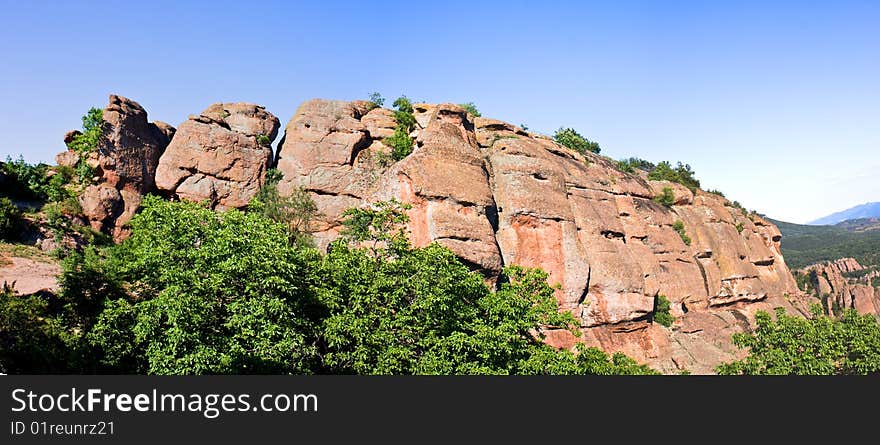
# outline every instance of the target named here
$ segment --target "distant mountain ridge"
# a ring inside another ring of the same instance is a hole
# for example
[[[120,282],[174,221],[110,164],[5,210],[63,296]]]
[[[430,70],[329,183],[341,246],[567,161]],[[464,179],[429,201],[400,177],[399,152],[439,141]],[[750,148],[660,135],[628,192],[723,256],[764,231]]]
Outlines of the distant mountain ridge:
[[[833,261],[842,258],[854,258],[865,267],[880,265],[880,220],[871,218],[851,220],[834,225],[828,225],[820,226],[795,224],[766,218],[778,227],[782,234],[781,249],[786,262],[793,270],[821,262]]]
[[[880,202],[872,202],[856,206],[849,209],[834,213],[807,223],[809,225],[833,225],[847,220],[867,218],[875,218],[880,217]]]

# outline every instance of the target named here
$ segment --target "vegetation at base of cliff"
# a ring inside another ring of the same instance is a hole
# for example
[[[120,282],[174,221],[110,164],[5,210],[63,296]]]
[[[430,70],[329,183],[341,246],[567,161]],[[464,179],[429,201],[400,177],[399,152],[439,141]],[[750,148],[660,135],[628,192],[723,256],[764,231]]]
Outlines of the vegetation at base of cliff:
[[[674,321],[674,318],[670,311],[671,308],[669,299],[664,295],[658,295],[655,300],[653,311],[652,320],[665,327],[671,327]]]
[[[463,104],[459,104],[459,106],[465,110],[466,112],[474,117],[481,117],[481,113],[478,110],[476,106],[473,102],[468,102]]]
[[[880,231],[853,232],[837,226],[814,226],[795,224],[770,219],[782,232],[781,249],[788,266],[792,268],[800,268],[808,265],[826,261],[831,261],[841,258],[854,258],[864,266],[875,266],[880,265]]]
[[[672,227],[679,235],[682,240],[686,245],[690,246],[692,242],[691,238],[686,234],[686,230],[684,224],[681,220],[676,220]]]
[[[674,169],[668,161],[662,161],[648,174],[648,179],[655,180],[665,180],[681,184],[694,191],[700,187],[700,181],[695,178],[694,173],[689,164],[684,164],[679,161],[677,165]]]
[[[0,165],[0,172],[6,177],[1,194],[15,200],[30,202],[48,202],[61,201],[71,196],[72,192],[66,187],[73,178],[74,173],[73,169],[62,167],[51,167],[42,163],[33,165],[26,163],[22,157],[15,160],[8,156],[6,162]]]
[[[11,240],[16,234],[16,229],[21,221],[21,213],[11,200],[5,197],[0,197],[0,240]]]
[[[413,141],[410,135],[414,129],[416,122],[413,114],[414,110],[410,101],[406,96],[401,96],[393,102],[393,106],[397,109],[394,112],[394,118],[397,123],[397,125],[392,136],[384,139],[383,143],[391,148],[391,158],[395,161],[400,161],[413,152]]]
[[[590,152],[597,154],[601,152],[601,148],[598,143],[590,140],[582,136],[575,130],[571,128],[564,128],[560,127],[554,134],[553,137],[556,142],[571,149],[583,154]]]
[[[851,309],[844,310],[839,319],[823,315],[821,307],[813,305],[811,319],[787,315],[782,307],[776,310],[776,321],[766,312],[761,311],[756,314],[757,329],[752,333],[738,333],[733,335],[733,343],[740,348],[748,348],[750,354],[744,359],[720,365],[716,370],[721,375],[863,375],[880,373],[880,326],[872,315],[861,315]]]
[[[673,206],[675,202],[675,197],[673,189],[669,187],[664,187],[661,193],[657,195],[654,199],[654,201],[664,206],[669,207]]]
[[[148,195],[139,214],[131,222],[131,236],[119,245],[104,247],[88,246],[64,259],[61,296],[42,295],[26,300],[4,294],[0,299],[0,323],[4,323],[0,345],[0,369],[15,373],[284,374],[651,374],[655,372],[618,353],[611,356],[595,348],[578,347],[575,352],[552,348],[542,341],[547,329],[577,330],[571,314],[560,313],[545,271],[507,267],[499,290],[489,289],[481,275],[471,271],[449,250],[437,244],[414,249],[401,226],[407,220],[404,206],[391,202],[345,212],[345,235],[331,245],[327,254],[290,240],[289,227],[256,210],[215,212],[191,202],[169,202]]]
[[[814,288],[812,278],[812,274],[808,272],[809,273],[800,273],[796,271],[792,271],[799,289],[812,295],[814,292]]]
[[[300,187],[294,188],[288,196],[282,196],[278,190],[278,184],[283,178],[283,174],[278,169],[269,169],[266,174],[266,180],[264,185],[248,205],[248,211],[258,213],[271,220],[282,224],[287,228],[291,242],[298,244],[302,243],[308,245],[311,241],[309,234],[311,230],[311,224],[318,215],[318,210],[316,205],[305,190]]]

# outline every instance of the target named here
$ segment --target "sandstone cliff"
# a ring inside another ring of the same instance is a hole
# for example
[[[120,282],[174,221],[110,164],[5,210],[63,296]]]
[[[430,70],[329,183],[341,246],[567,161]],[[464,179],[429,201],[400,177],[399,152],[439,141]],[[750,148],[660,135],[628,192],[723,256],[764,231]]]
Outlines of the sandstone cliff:
[[[560,287],[556,295],[562,309],[571,312],[580,323],[581,337],[562,331],[550,332],[548,342],[566,348],[582,341],[609,351],[621,351],[664,372],[710,373],[719,362],[734,359],[739,352],[730,343],[731,333],[751,329],[756,311],[783,307],[793,313],[806,313],[808,300],[799,290],[780,253],[780,231],[761,217],[745,214],[722,197],[664,181],[649,181],[645,172],[625,173],[612,160],[589,153],[584,155],[557,144],[552,139],[497,120],[475,117],[453,104],[415,104],[414,152],[394,163],[383,141],[394,134],[394,113],[364,101],[313,100],[303,103],[288,123],[274,157],[270,145],[279,130],[278,118],[254,104],[215,104],[181,124],[177,132],[163,123],[149,124],[140,105],[114,95],[105,113],[105,147],[94,160],[100,167],[98,184],[88,189],[83,206],[94,226],[120,237],[142,194],[159,190],[174,198],[208,202],[216,209],[243,208],[264,183],[266,170],[274,165],[284,174],[279,189],[283,195],[301,186],[311,194],[322,216],[314,227],[319,248],[338,237],[343,210],[393,198],[412,204],[409,228],[412,241],[419,246],[435,242],[450,248],[468,265],[493,282],[506,264],[543,268]],[[675,323],[668,328],[653,322],[662,295],[670,301]],[[666,188],[673,190],[674,203],[667,207],[653,200]],[[59,156],[59,163],[72,161],[69,153]]]
[[[163,122],[149,122],[146,111],[140,104],[124,97],[111,95],[107,106],[103,111],[102,137],[96,152],[89,154],[89,158],[82,160],[95,169],[95,183],[87,187],[79,198],[84,215],[95,230],[104,231],[119,240],[127,234],[126,223],[133,217],[145,194],[155,191],[156,170],[160,157],[173,136],[176,129]],[[79,156],[71,150],[59,154],[55,159],[59,165],[73,167],[80,161]],[[71,131],[65,137],[65,143],[69,144],[78,131]]]
[[[815,294],[822,302],[827,313],[832,314],[841,310],[852,308],[861,313],[868,313],[880,315],[880,289],[875,289],[871,284],[873,279],[880,277],[880,271],[871,271],[862,266],[858,261],[852,258],[843,258],[838,260],[811,265],[799,270],[798,273],[808,275]],[[864,271],[859,277],[849,278],[845,274]]]
[[[314,100],[304,103],[286,126],[277,166],[284,175],[282,194],[298,186],[310,192],[323,216],[315,236],[323,247],[338,235],[341,212],[346,208],[393,198],[412,204],[409,228],[415,245],[437,242],[457,253],[468,265],[493,279],[505,264],[544,268],[561,287],[557,296],[562,308],[576,315],[584,335],[577,339],[562,331],[551,334],[550,342],[565,347],[581,340],[610,351],[622,351],[663,371],[710,372],[719,361],[731,359],[730,333],[749,328],[756,310],[782,306],[795,313],[807,309],[779,250],[780,233],[774,225],[757,216],[747,216],[723,198],[673,183],[648,181],[645,174],[622,173],[611,160],[592,154],[582,155],[541,136],[500,121],[470,116],[460,107],[449,104],[415,104],[415,152],[390,166],[377,160],[390,149],[381,142],[395,125],[390,112],[361,102]],[[668,297],[677,320],[671,329],[651,323],[659,294]],[[652,200],[667,186],[675,191],[675,204],[668,208]],[[681,220],[692,243],[687,246],[672,225]]]

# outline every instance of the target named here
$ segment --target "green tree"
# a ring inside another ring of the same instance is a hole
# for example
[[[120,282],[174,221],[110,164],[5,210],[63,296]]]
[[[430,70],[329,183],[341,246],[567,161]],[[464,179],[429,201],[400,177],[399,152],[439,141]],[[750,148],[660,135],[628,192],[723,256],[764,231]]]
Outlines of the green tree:
[[[17,229],[20,223],[21,217],[21,213],[14,203],[9,199],[5,197],[0,197],[0,239],[5,240],[11,240],[17,237],[18,233]]]
[[[88,155],[98,150],[103,138],[103,110],[93,107],[82,117],[83,127],[82,132],[73,139],[69,144],[69,148],[79,155],[79,160],[75,168],[76,176],[81,183],[89,183],[94,175],[94,170],[87,162]]]
[[[0,372],[11,374],[43,374],[64,372],[63,364],[68,363],[69,349],[66,340],[67,336],[62,325],[57,318],[50,316],[50,301],[42,295],[34,295],[25,297],[13,295],[13,289],[4,285],[0,292]]]
[[[649,173],[648,178],[652,180],[664,180],[678,183],[683,185],[694,191],[700,187],[700,181],[695,178],[694,172],[689,165],[679,162],[674,169],[669,162],[663,161],[656,165],[656,167]]]
[[[692,242],[691,238],[686,234],[686,230],[684,224],[681,220],[676,220],[673,224],[672,228],[677,232],[682,240],[686,245],[690,246]]]
[[[413,141],[409,134],[415,129],[416,121],[414,115],[414,111],[411,101],[405,96],[401,96],[393,102],[393,106],[397,109],[394,112],[394,118],[397,124],[393,135],[384,139],[383,143],[392,149],[391,156],[395,161],[401,160],[413,152]]]
[[[169,203],[154,197],[147,197],[142,212],[133,219],[131,237],[117,247],[109,249],[104,267],[126,285],[125,297],[108,299],[89,336],[92,343],[101,350],[105,366],[130,372],[158,374],[292,373],[310,373],[315,368],[317,348],[314,342],[317,315],[320,311],[307,280],[311,250],[297,248],[289,243],[287,227],[257,214],[235,211],[217,213],[193,203]]]
[[[822,308],[815,304],[812,309],[812,319],[787,315],[782,307],[776,310],[776,321],[768,313],[761,311],[756,314],[757,328],[753,333],[735,333],[732,340],[737,347],[749,349],[749,355],[744,359],[720,365],[716,371],[725,375],[860,375],[880,373],[880,326],[872,315],[861,315],[851,309],[845,310],[839,320],[822,314]]]
[[[554,140],[558,143],[582,154],[589,152],[599,154],[601,151],[599,144],[584,137],[575,130],[571,128],[564,128],[560,127],[554,134]]]
[[[284,176],[278,169],[271,169],[267,171],[265,184],[249,204],[248,211],[256,212],[273,221],[283,224],[288,228],[291,241],[305,245],[311,245],[312,241],[310,236],[312,223],[319,214],[316,204],[302,187],[294,188],[288,196],[281,196],[278,190],[278,184]]]
[[[665,295],[658,295],[655,301],[655,306],[653,310],[653,320],[663,326],[668,327],[672,326],[674,319],[670,311],[670,302]]]
[[[352,374],[520,374],[651,373],[649,369],[621,356],[611,357],[593,348],[581,348],[577,354],[552,348],[543,342],[545,329],[574,329],[574,320],[570,314],[559,312],[552,287],[547,284],[547,275],[544,271],[510,267],[505,269],[502,287],[495,293],[485,285],[483,277],[464,266],[451,251],[436,244],[412,249],[402,229],[406,216],[400,204],[380,203],[373,208],[352,210],[346,213],[346,236],[333,244],[322,265],[319,295],[329,309],[329,316],[324,320],[323,341],[328,351],[323,355],[326,372]],[[383,248],[364,248],[363,244],[387,246]]]
[[[481,115],[476,106],[473,102],[468,102],[463,104],[459,104],[459,106],[463,108],[469,114],[475,117],[481,117]]]
[[[669,187],[664,187],[661,193],[654,198],[654,201],[667,207],[673,206],[675,202],[675,195],[673,189]]]
[[[373,92],[368,96],[368,100],[370,103],[370,109],[378,108],[383,106],[385,101],[381,94],[377,92]]]

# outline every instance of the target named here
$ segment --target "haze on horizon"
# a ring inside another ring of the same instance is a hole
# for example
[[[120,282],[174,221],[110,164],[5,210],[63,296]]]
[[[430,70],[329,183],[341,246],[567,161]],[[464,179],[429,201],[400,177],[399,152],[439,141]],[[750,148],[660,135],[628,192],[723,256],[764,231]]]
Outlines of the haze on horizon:
[[[91,106],[104,106],[111,92],[140,101],[152,118],[176,125],[215,102],[245,101],[261,104],[285,123],[303,100],[319,97],[353,100],[378,90],[391,102],[398,95],[431,102],[475,102],[483,114],[548,134],[566,125],[601,143],[603,154],[616,158],[635,156],[654,161],[681,161],[691,164],[706,189],[717,189],[746,206],[776,219],[801,223],[867,202],[880,201],[880,132],[876,131],[880,116],[880,3],[846,0],[820,5],[792,1],[736,3],[624,1],[620,2],[445,2],[438,4],[383,2],[152,2],[148,4],[0,2],[4,13],[0,20],[0,105],[0,158],[23,156],[27,161],[53,163],[65,132],[80,126],[80,116]]]

